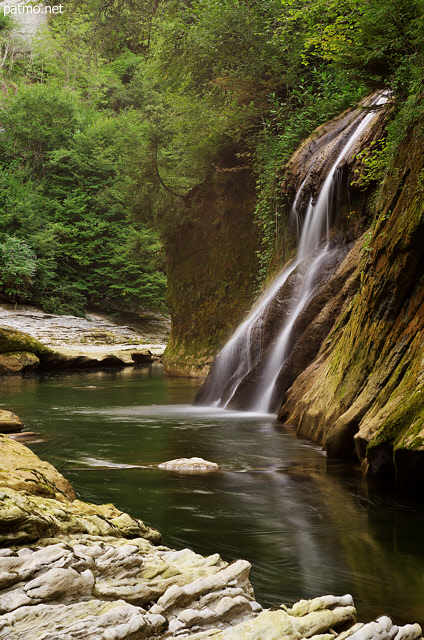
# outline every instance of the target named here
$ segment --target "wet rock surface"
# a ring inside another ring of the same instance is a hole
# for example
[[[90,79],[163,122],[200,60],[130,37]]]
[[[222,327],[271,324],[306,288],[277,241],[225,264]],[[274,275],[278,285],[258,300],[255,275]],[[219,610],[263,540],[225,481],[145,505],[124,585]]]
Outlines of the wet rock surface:
[[[6,435],[0,434],[0,491],[6,488],[17,492],[22,491],[27,495],[50,497],[60,501],[72,500],[76,497],[71,484],[49,463],[41,460],[29,449]],[[10,414],[12,416],[22,423],[17,416]]]
[[[332,457],[359,457],[364,473],[388,485],[395,484],[406,490],[421,494],[424,487],[424,432],[423,428],[424,358],[423,340],[424,320],[424,263],[418,249],[424,242],[423,192],[420,186],[423,163],[421,130],[417,128],[417,137],[411,134],[400,148],[392,170],[388,173],[376,206],[379,214],[374,228],[363,237],[356,261],[356,295],[353,288],[344,302],[341,314],[332,331],[324,341],[315,361],[301,373],[287,393],[279,417],[296,428],[299,435],[320,442]]]
[[[24,306],[2,305],[0,309],[0,340],[0,374],[26,373],[38,370],[108,368],[118,368],[130,365],[141,365],[152,362],[160,358],[166,346],[171,322],[162,315],[150,311],[143,314],[126,314],[120,323],[102,314],[92,314],[84,318],[66,315],[61,316],[45,313],[36,308]]]
[[[315,640],[345,639],[351,637],[355,640],[414,640],[422,637],[419,625],[395,626],[387,616],[367,625],[356,624],[356,613],[351,596],[327,596],[299,602],[290,608],[283,606],[265,612],[255,598],[249,579],[250,564],[242,559],[227,564],[218,554],[204,557],[188,549],[173,550],[161,545],[158,532],[110,505],[90,505],[59,492],[60,498],[45,495],[44,482],[35,483],[33,493],[26,492],[25,485],[16,490],[15,479],[21,456],[22,466],[28,465],[30,455],[34,472],[46,465],[23,446],[3,436],[4,451],[14,452],[15,463],[3,477],[3,485],[0,489],[0,640],[125,640],[183,638],[194,640],[212,638],[218,640],[299,640],[306,637]],[[59,484],[60,474],[54,469],[55,477],[50,482]]]
[[[193,457],[191,458],[184,458],[176,459],[159,464],[157,468],[172,471],[177,471],[183,473],[199,473],[213,471],[217,471],[219,467],[218,463],[211,462],[198,457]]]
[[[12,433],[21,431],[24,425],[20,418],[15,414],[9,411],[4,410],[0,410],[0,433]]]

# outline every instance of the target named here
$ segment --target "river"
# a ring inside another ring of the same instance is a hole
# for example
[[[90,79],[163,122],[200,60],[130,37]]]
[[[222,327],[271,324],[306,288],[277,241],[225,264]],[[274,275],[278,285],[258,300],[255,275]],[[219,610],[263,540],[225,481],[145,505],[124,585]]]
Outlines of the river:
[[[297,439],[291,430],[281,426],[272,416],[189,406],[199,385],[195,380],[163,377],[160,364],[146,368],[107,372],[2,378],[1,407],[15,411],[39,437],[27,444],[42,458],[54,464],[72,483],[80,499],[97,503],[110,502],[162,531],[165,545],[180,548],[187,546],[203,554],[219,553],[227,561],[242,557],[252,562],[251,580],[258,600],[266,606],[325,594],[352,593],[361,620],[368,620],[386,612],[399,624],[414,621],[424,624],[424,547],[421,540],[424,527],[424,504],[408,497],[379,490],[363,480],[358,467],[328,460],[316,445]],[[145,467],[178,457],[200,456],[220,464],[221,471],[205,475],[181,475]]]

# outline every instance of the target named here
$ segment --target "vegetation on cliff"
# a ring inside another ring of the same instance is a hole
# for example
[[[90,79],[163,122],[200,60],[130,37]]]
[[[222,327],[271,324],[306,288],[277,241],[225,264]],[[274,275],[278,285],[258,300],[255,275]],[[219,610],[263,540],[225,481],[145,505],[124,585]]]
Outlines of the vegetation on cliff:
[[[107,309],[126,309],[140,305],[165,308],[165,252],[168,258],[170,281],[168,307],[181,324],[171,336],[176,353],[201,349],[205,363],[244,314],[269,267],[269,258],[277,246],[272,268],[289,257],[295,233],[288,220],[290,194],[281,183],[281,169],[301,141],[317,127],[374,89],[390,89],[394,108],[387,136],[365,151],[356,181],[359,186],[375,186],[384,176],[397,147],[420,114],[421,102],[424,13],[419,0],[318,0],[225,0],[114,2],[71,0],[63,13],[52,17],[48,29],[34,42],[31,56],[15,41],[10,20],[1,19],[0,41],[3,48],[0,156],[0,294],[5,300],[35,302],[50,311],[82,313],[88,302]],[[208,222],[229,206],[223,185],[218,186],[223,202],[210,202],[208,211],[199,204],[199,194],[206,194],[217,176],[236,179],[244,172],[251,186],[242,208],[250,215],[239,223],[250,229],[243,265],[223,273],[213,265],[226,263],[235,235],[215,233]],[[205,269],[217,276],[210,279],[216,293],[215,324],[209,326],[204,309]],[[187,236],[196,252],[207,227],[210,250],[183,264],[173,260],[182,254]],[[239,301],[234,305],[217,305],[220,299]]]

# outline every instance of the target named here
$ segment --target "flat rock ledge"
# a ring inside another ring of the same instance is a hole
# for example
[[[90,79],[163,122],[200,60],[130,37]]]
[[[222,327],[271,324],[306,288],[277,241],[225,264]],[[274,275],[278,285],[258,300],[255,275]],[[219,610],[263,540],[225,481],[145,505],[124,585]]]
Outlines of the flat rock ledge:
[[[414,624],[398,627],[386,616],[368,624],[357,623],[352,596],[325,596],[297,603],[290,608],[283,606],[265,611],[256,600],[249,579],[250,564],[243,559],[227,564],[216,554],[204,558],[188,549],[173,550],[161,545],[159,532],[110,505],[92,505],[73,499],[72,489],[54,468],[41,461],[22,445],[2,435],[1,442],[4,459],[9,458],[8,469],[3,469],[0,490],[0,640],[164,640],[171,638],[194,640],[303,640],[413,640],[422,638],[421,626]]]
[[[143,345],[130,343],[119,344],[119,337],[115,336],[109,332],[95,333],[100,339],[94,344],[88,344],[80,342],[72,342],[68,347],[52,345],[53,349],[42,343],[31,335],[21,332],[10,326],[0,325],[0,375],[23,374],[39,371],[47,371],[84,369],[113,368],[117,369],[129,366],[143,366],[159,361],[165,348],[164,344]],[[82,335],[80,340],[89,340]],[[83,319],[74,319],[82,323]],[[107,342],[102,345],[101,340]],[[108,344],[108,339],[113,344]]]

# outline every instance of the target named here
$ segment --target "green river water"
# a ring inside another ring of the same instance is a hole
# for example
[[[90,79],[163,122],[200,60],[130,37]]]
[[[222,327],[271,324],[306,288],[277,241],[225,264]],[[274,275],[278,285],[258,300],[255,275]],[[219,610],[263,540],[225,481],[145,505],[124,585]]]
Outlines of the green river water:
[[[28,445],[42,458],[51,462],[71,481],[80,499],[97,503],[110,502],[162,531],[164,544],[175,548],[189,547],[203,554],[219,553],[227,561],[242,557],[252,562],[251,580],[258,600],[265,606],[326,594],[352,593],[361,620],[368,620],[385,613],[398,623],[417,622],[424,624],[424,504],[415,499],[382,491],[364,482],[357,467],[331,461],[314,444],[297,439],[291,430],[282,428],[272,416],[190,407],[199,384],[193,380],[163,377],[160,365],[148,368],[24,378],[3,378],[0,406],[16,412],[39,437]],[[181,475],[145,467],[175,458],[197,456],[219,463],[221,471],[205,475]]]

